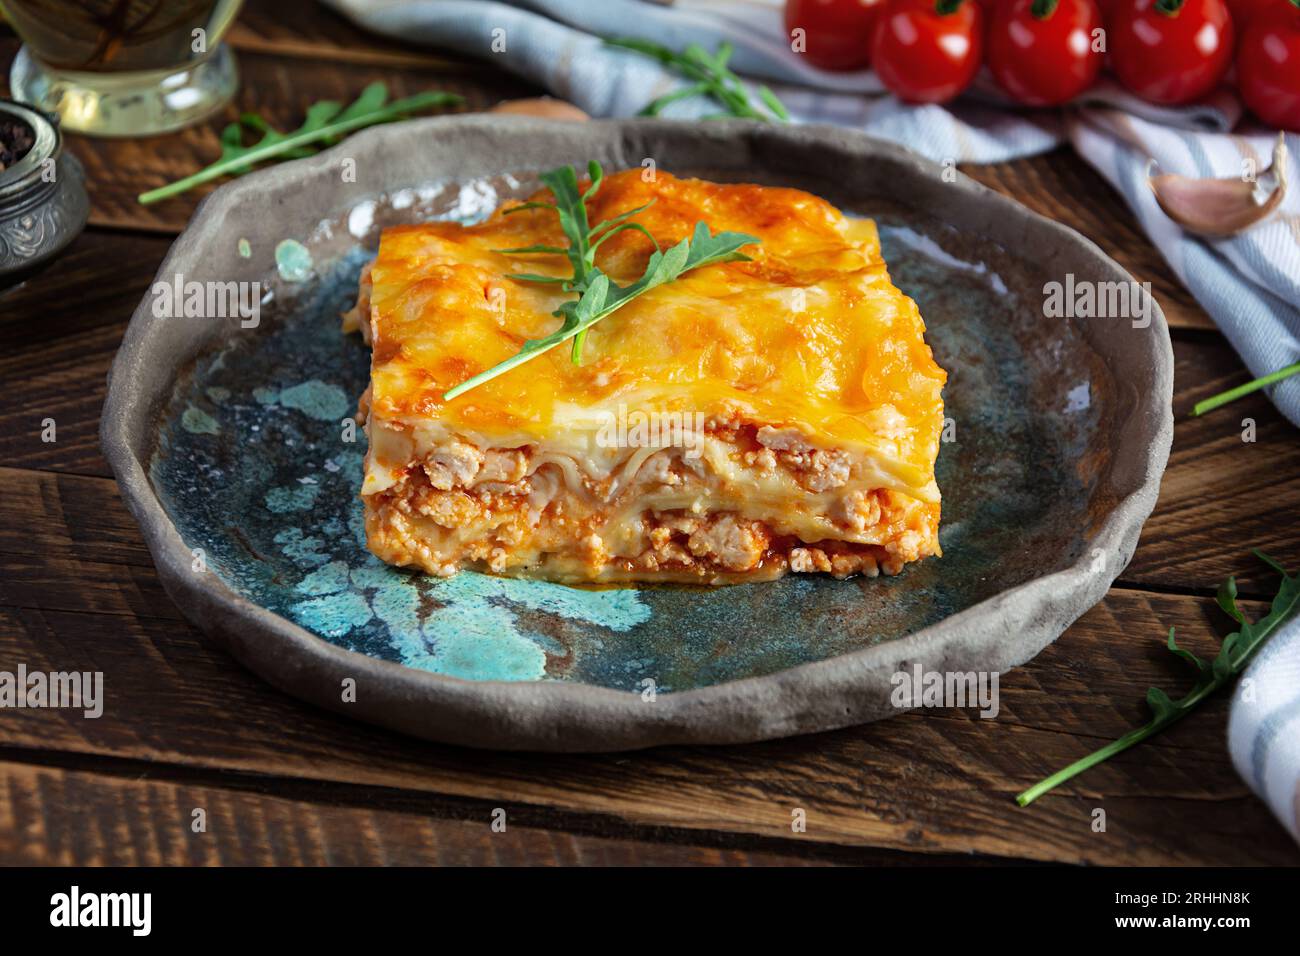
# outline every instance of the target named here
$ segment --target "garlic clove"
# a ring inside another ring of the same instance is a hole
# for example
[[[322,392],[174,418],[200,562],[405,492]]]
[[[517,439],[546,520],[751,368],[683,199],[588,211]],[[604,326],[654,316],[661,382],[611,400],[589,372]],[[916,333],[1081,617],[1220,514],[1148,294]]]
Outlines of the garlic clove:
[[[553,120],[580,122],[589,120],[590,116],[577,107],[567,102],[549,97],[540,97],[528,99],[506,100],[491,108],[490,112],[517,115],[524,115]]]
[[[1284,200],[1286,193],[1287,150],[1284,135],[1279,134],[1270,168],[1254,182],[1237,179],[1197,178],[1171,174],[1151,175],[1156,161],[1149,162],[1147,174],[1148,184],[1165,214],[1189,233],[1216,238],[1230,237],[1239,233],[1270,216]],[[1271,191],[1266,191],[1264,179],[1273,179]]]

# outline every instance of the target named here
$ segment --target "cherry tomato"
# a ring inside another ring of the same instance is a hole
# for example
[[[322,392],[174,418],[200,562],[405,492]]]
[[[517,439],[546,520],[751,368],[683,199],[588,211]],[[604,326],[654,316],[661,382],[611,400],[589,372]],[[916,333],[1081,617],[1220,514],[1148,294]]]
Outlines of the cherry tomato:
[[[1286,0],[1256,14],[1245,28],[1238,51],[1237,61],[1239,90],[1247,106],[1267,125],[1300,132],[1300,7]]]
[[[1094,0],[1001,0],[991,20],[986,38],[988,66],[999,86],[1018,102],[1033,106],[1053,106],[1069,101],[1093,85],[1102,64],[1103,54],[1093,49],[1093,31],[1102,29],[1101,15]]]
[[[1169,105],[1185,104],[1203,97],[1220,83],[1231,64],[1235,34],[1232,19],[1223,0],[1126,0],[1117,6],[1108,32],[1112,67],[1122,83],[1141,98],[1153,103]]]
[[[984,16],[979,3],[970,0],[887,0],[877,19],[872,46],[872,63],[883,84],[903,101],[914,103],[942,103],[954,98],[970,84],[981,64]]]
[[[1256,13],[1270,8],[1279,3],[1286,3],[1288,0],[1226,0],[1237,32],[1239,36]]]
[[[793,37],[795,29],[802,29],[804,45],[802,53],[814,66],[830,70],[849,70],[865,68],[870,60],[871,39],[876,18],[884,0],[787,0],[785,8],[785,23],[787,34]]]

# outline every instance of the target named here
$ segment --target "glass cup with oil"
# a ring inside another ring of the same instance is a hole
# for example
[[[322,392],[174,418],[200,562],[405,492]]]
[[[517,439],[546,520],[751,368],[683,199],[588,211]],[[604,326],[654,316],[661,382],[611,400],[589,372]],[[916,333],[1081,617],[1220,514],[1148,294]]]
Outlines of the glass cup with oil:
[[[220,40],[234,19],[243,0],[0,0],[0,9],[25,43],[11,66],[10,85],[14,98],[58,115],[65,130],[100,136],[138,136],[166,132],[198,122],[220,109],[237,89],[237,74],[233,54]]]

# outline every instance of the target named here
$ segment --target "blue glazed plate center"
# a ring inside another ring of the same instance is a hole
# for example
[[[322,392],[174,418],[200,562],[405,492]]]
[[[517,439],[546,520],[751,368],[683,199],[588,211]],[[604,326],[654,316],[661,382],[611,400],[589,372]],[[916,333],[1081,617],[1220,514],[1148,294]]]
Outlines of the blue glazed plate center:
[[[368,352],[358,337],[340,335],[338,314],[353,304],[358,273],[371,254],[360,246],[314,266],[290,306],[272,310],[254,333],[232,336],[227,348],[203,357],[178,386],[160,424],[150,480],[195,557],[240,594],[343,648],[419,669],[474,680],[566,680],[629,690],[677,691],[774,672],[899,638],[1078,558],[1091,507],[1090,467],[1106,390],[1084,347],[1066,324],[1043,319],[1037,283],[1014,258],[916,217],[863,208],[879,218],[890,275],[920,306],[936,356],[950,376],[944,399],[951,424],[937,464],[944,512],[940,538],[945,555],[910,567],[897,577],[846,580],[797,575],[770,583],[710,589],[657,587],[589,590],[466,572],[445,581],[388,567],[365,550],[359,498],[365,435],[347,425],[368,377]]]

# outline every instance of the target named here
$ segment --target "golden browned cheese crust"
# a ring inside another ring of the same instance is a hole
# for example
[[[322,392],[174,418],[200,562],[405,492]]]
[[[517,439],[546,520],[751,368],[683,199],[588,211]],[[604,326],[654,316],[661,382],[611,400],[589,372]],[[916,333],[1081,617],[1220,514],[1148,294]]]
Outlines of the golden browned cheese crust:
[[[376,260],[365,275],[356,316],[373,347],[372,380],[364,401],[370,446],[363,489],[369,548],[386,561],[444,575],[467,568],[572,581],[672,580],[717,583],[775,577],[790,570],[837,574],[896,572],[907,562],[938,553],[939,494],[933,470],[943,421],[941,390],[946,376],[932,358],[918,309],[890,282],[873,222],[846,218],[829,203],[801,191],[749,185],[722,185],[635,170],[609,176],[588,206],[592,224],[654,200],[636,219],[665,247],[691,235],[697,221],[761,239],[744,250],[753,260],[706,266],[635,299],[589,330],[581,366],[571,363],[567,347],[557,348],[448,402],[442,393],[557,328],[552,312],[566,297],[553,286],[508,279],[508,272],[568,275],[562,256],[507,256],[497,249],[565,243],[554,214],[541,209],[494,216],[478,226],[435,223],[385,230]],[[601,246],[596,264],[621,285],[639,278],[653,247],[645,235],[626,231]]]

